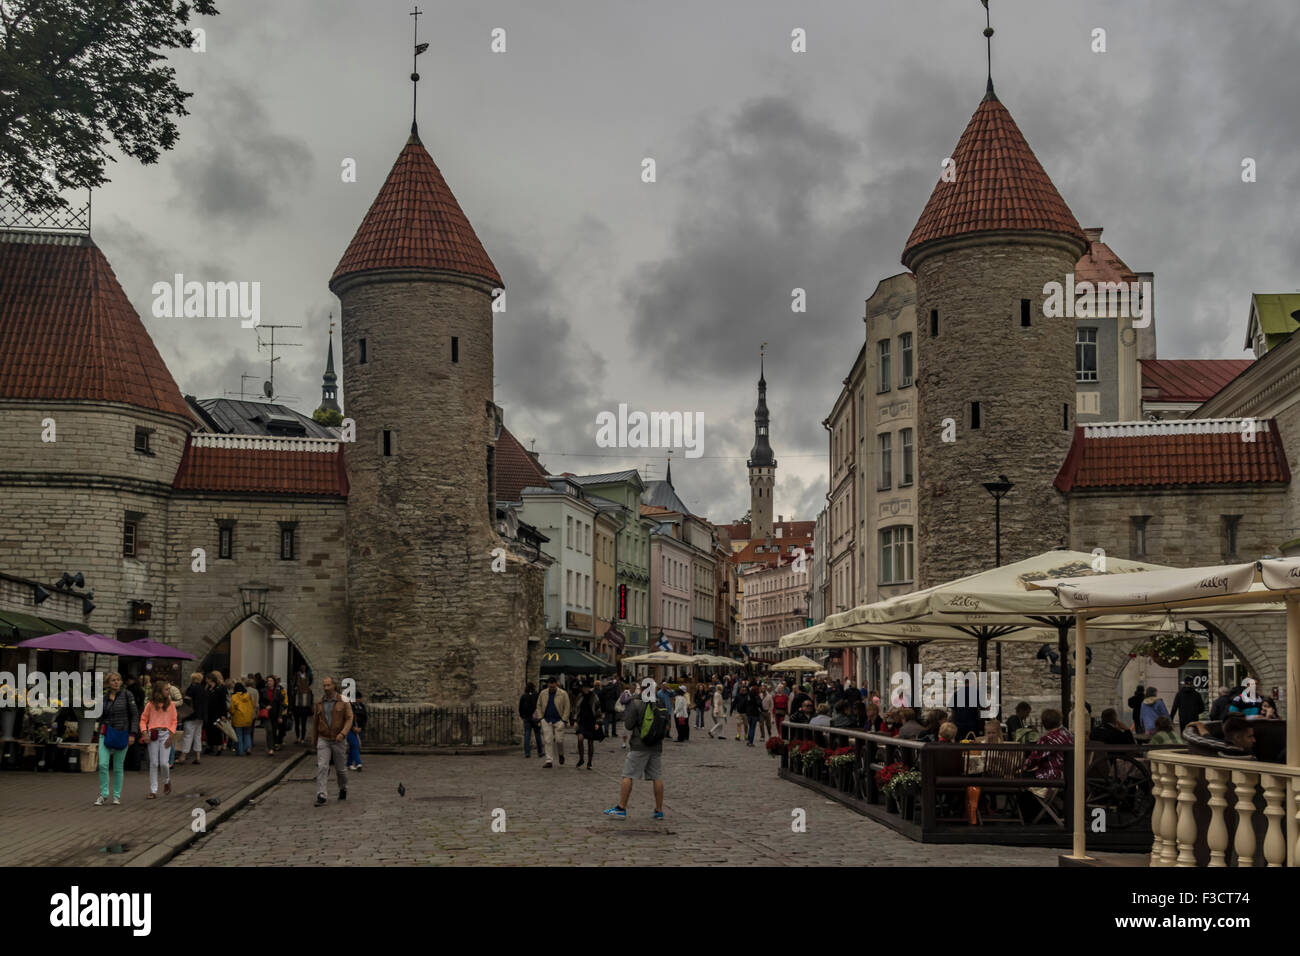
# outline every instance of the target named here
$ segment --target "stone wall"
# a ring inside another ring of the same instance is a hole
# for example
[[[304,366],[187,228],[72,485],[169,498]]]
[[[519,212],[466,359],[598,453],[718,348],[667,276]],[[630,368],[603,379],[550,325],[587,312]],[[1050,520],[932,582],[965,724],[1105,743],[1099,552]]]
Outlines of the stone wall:
[[[356,421],[356,444],[349,448],[348,584],[351,640],[348,662],[373,701],[428,701],[437,706],[515,702],[522,688],[529,632],[544,631],[543,578],[512,566],[506,573],[491,572],[492,549],[501,545],[488,510],[487,455],[493,439],[489,410],[493,380],[491,289],[487,283],[448,274],[389,272],[355,276],[333,285],[342,302],[342,352],[348,416]],[[392,455],[383,455],[383,430],[392,432]],[[452,362],[451,337],[458,339],[458,361]],[[366,363],[360,363],[360,339],[366,339]],[[533,622],[534,604],[542,617]]]
[[[179,492],[172,501],[168,548],[176,559],[167,576],[167,613],[155,621],[173,641],[202,660],[225,635],[249,616],[250,606],[274,623],[307,659],[318,682],[325,674],[340,679],[354,675],[343,670],[347,625],[346,546],[347,505],[345,499],[316,496],[242,497]],[[295,559],[280,558],[280,522],[295,522]],[[234,520],[231,559],[219,558],[218,521]],[[196,547],[205,549],[205,572],[194,571],[192,552]],[[358,677],[359,690],[368,697],[368,689]]]
[[[1068,534],[1065,500],[1051,485],[1068,451],[1074,422],[1074,320],[1043,317],[1043,286],[1071,272],[1079,254],[1072,241],[998,235],[991,239],[955,239],[914,264],[917,278],[918,468],[917,586],[924,588],[991,566],[995,548],[994,502],[981,485],[1004,474],[1016,485],[1002,505],[1002,558],[1006,564],[1061,545]],[[1020,299],[1030,299],[1031,326],[1021,327]],[[971,429],[970,404],[981,402],[981,428]],[[942,441],[945,418],[956,423],[955,442]],[[931,336],[931,309],[939,313],[939,335]],[[1069,422],[1063,422],[1063,407],[1070,407]]]

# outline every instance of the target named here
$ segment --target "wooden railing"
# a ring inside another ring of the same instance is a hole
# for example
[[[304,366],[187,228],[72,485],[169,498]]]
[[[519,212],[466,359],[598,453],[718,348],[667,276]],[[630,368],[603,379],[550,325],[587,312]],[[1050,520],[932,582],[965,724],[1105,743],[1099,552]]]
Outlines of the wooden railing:
[[[1179,751],[1165,751],[1151,755],[1153,787],[1156,800],[1152,815],[1152,841],[1150,865],[1154,867],[1208,867],[1297,866],[1300,856],[1300,768],[1256,761],[1198,755]]]
[[[1070,847],[1073,819],[1073,745],[1013,744],[954,744],[921,742],[856,730],[785,722],[781,734],[784,741],[810,739],[825,750],[852,746],[854,759],[848,773],[814,772],[793,769],[784,747],[780,754],[780,776],[816,790],[917,841]],[[1088,742],[1089,763],[1084,824],[1089,848],[1146,852],[1152,843],[1151,814],[1155,802],[1149,769],[1150,745],[1104,745]],[[877,770],[896,762],[921,773],[921,787],[912,800],[890,799],[876,783]],[[1021,769],[1029,752],[1064,751],[1063,776],[1039,780]],[[981,755],[983,767],[973,768],[970,757]],[[975,824],[970,823],[971,797],[975,799]]]

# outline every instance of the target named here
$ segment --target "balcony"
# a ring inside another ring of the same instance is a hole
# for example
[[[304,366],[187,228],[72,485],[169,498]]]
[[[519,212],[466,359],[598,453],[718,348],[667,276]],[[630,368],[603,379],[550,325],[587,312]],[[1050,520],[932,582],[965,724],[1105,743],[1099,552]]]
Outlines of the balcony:
[[[1294,820],[1300,823],[1300,768],[1264,762],[1194,754],[1178,751],[1161,751],[1150,754],[1155,802],[1152,812],[1152,845],[1149,864],[1154,867],[1280,867],[1300,863],[1300,827],[1293,824],[1292,839],[1296,843],[1288,848],[1288,806]]]

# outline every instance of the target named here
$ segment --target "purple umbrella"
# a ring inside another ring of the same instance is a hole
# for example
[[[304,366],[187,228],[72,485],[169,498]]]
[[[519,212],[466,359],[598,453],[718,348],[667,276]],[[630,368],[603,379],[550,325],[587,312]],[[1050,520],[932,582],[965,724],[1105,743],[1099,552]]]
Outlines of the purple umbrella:
[[[88,635],[76,630],[71,630],[27,640],[19,643],[17,648],[80,652],[96,654],[102,653],[127,657],[148,657],[153,655],[135,648],[130,644],[119,642],[103,635]]]
[[[130,642],[125,646],[135,648],[142,652],[146,652],[144,656],[155,658],[194,660],[196,656],[183,651],[177,648],[147,639],[143,638]]]

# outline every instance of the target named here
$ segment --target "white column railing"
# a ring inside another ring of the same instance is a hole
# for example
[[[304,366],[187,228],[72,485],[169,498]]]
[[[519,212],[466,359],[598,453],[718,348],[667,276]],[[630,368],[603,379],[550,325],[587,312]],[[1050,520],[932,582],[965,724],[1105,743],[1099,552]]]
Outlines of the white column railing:
[[[1248,867],[1256,864],[1260,855],[1268,867],[1295,866],[1300,859],[1300,841],[1288,846],[1288,817],[1300,823],[1300,767],[1199,755],[1167,750],[1150,752],[1153,792],[1151,867],[1177,866]],[[1263,796],[1264,835],[1259,840],[1256,799]]]

